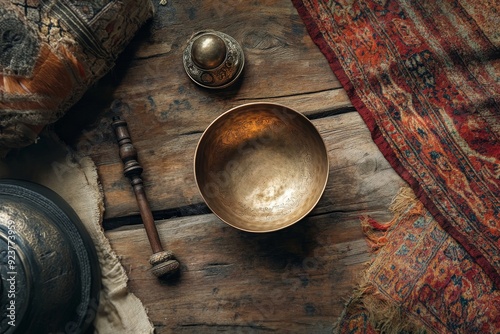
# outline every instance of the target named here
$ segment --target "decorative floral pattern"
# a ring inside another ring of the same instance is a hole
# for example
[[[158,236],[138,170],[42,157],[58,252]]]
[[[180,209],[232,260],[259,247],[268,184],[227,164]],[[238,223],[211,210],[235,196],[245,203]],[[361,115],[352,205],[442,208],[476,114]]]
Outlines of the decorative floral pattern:
[[[500,3],[488,0],[459,1],[455,0],[432,1],[386,0],[292,0],[315,42],[324,54],[372,133],[372,137],[393,167],[411,185],[424,207],[397,220],[386,244],[368,270],[365,281],[348,305],[339,325],[340,332],[416,332],[496,333],[500,332],[500,149],[500,72],[498,23],[500,19]]]
[[[413,326],[432,333],[498,333],[500,329],[500,291],[464,248],[445,232],[419,201],[395,221],[387,237],[388,243],[381,248],[376,258],[367,271],[362,283],[363,295],[349,302],[339,324],[339,333],[371,333],[383,321],[368,321],[370,314],[366,306],[367,300],[371,300],[371,305],[379,310],[370,309],[371,313],[386,312],[374,318],[385,319],[391,318],[386,305],[397,306],[400,311],[399,317],[393,320],[411,322]]]
[[[352,1],[293,0],[315,41],[329,60],[332,68],[350,95],[351,99],[371,130],[375,141],[392,165],[409,183],[444,229],[456,239],[500,287],[500,74],[498,32],[492,29],[481,30],[492,22],[500,22],[500,4],[487,4],[487,0],[469,1],[475,4],[462,5],[462,1],[451,0],[435,1],[430,0],[415,2],[407,0],[377,1],[366,0]],[[473,9],[482,7],[482,12]]]

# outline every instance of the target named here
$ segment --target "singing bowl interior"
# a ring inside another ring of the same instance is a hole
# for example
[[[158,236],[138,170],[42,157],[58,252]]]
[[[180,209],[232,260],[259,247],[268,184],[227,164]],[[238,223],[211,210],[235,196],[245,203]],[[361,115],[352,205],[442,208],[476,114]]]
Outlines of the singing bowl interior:
[[[314,125],[303,115],[289,108],[279,105],[267,103],[255,103],[240,106],[229,110],[214,121],[206,130],[199,141],[195,156],[194,168],[196,180],[201,194],[209,207],[221,220],[234,227],[251,232],[269,232],[284,228],[300,220],[312,210],[322,196],[328,177],[328,159],[325,144]]]

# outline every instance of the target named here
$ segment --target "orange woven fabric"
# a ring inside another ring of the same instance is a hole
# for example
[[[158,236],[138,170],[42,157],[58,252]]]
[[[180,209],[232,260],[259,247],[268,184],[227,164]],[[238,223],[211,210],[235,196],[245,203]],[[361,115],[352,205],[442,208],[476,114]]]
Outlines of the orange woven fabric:
[[[153,8],[150,0],[127,0],[123,1],[107,0],[82,1],[70,0],[40,0],[22,1],[0,0],[0,154],[9,148],[25,146],[35,141],[41,129],[59,118],[80,98],[87,88],[98,80],[114,65],[114,61],[142,24],[153,15]]]

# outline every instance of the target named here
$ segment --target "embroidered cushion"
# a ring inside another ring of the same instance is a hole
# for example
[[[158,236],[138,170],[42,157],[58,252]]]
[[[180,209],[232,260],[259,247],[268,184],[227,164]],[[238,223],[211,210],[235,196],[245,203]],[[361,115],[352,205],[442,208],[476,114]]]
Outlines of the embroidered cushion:
[[[70,106],[76,102],[88,88],[106,73],[114,64],[116,58],[133,36],[138,29],[153,13],[153,7],[150,0],[28,0],[24,1],[0,0],[0,153],[15,147],[22,147],[33,143],[44,126],[60,118]]]

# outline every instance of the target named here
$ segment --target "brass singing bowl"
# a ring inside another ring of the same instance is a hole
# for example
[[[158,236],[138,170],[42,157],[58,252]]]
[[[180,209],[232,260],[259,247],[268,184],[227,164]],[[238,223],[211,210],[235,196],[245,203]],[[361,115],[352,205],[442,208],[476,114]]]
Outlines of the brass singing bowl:
[[[279,230],[294,224],[303,218],[316,206],[324,191],[328,179],[329,167],[327,152],[323,139],[313,124],[302,114],[282,105],[270,103],[250,103],[233,108],[223,114],[210,124],[201,137],[196,150],[194,161],[194,171],[197,185],[204,200],[213,213],[226,223],[238,229],[250,232],[269,232]]]

